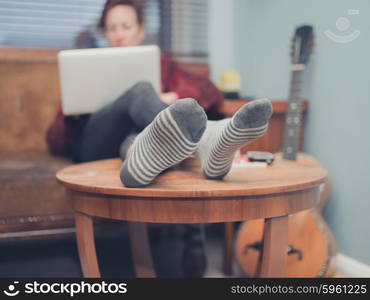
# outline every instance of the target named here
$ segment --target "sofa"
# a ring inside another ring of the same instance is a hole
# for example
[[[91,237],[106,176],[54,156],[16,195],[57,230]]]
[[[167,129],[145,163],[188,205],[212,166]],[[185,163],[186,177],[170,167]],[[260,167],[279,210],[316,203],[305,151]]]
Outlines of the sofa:
[[[37,235],[60,234],[73,231],[73,219],[65,191],[55,180],[55,172],[72,162],[49,154],[45,140],[45,132],[55,116],[60,96],[56,58],[57,50],[29,50],[9,48],[0,48],[0,175],[0,238],[8,238],[31,237]]]

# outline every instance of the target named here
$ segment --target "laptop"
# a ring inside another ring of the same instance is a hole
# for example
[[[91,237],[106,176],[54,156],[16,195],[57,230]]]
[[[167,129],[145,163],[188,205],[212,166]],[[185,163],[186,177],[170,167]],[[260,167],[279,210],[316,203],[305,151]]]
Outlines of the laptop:
[[[60,51],[58,55],[59,72],[60,78],[62,98],[62,107],[64,115],[75,115],[92,113],[115,100],[137,82],[144,81],[151,83],[156,91],[160,94],[160,51],[157,46],[152,45],[148,46],[122,47],[67,50]]]

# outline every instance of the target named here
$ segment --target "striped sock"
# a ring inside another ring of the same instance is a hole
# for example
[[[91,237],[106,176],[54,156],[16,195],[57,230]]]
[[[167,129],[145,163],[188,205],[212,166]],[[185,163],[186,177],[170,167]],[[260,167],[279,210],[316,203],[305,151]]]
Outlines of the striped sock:
[[[147,126],[136,138],[128,153],[127,158],[124,162],[121,169],[120,176],[122,183],[127,187],[142,187],[151,183],[157,175],[166,169],[180,162],[192,154],[193,154],[205,129],[207,117],[202,107],[193,99],[188,98],[180,100],[159,113],[152,123]]]
[[[268,121],[272,113],[272,106],[270,100],[266,99],[261,99],[250,102],[242,107],[235,113],[233,117],[219,121],[207,121],[207,128],[200,141],[197,149],[196,154],[200,159],[204,176],[210,179],[221,179],[229,172],[236,151],[247,144],[262,136],[268,128]]]

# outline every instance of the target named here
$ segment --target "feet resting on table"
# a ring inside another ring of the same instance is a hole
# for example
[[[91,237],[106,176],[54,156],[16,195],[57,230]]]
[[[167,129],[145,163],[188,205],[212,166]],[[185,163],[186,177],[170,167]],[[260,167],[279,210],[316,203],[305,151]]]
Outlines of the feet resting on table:
[[[218,121],[208,121],[205,112],[194,99],[187,98],[178,101],[160,112],[156,117],[141,133],[137,135],[129,149],[120,172],[121,181],[127,187],[143,187],[149,184],[164,170],[195,154],[200,160],[204,177],[210,179],[222,179],[230,170],[235,153],[239,149],[262,136],[268,128],[268,123],[272,113],[272,105],[270,100],[266,99],[255,100],[244,105],[232,117]]]

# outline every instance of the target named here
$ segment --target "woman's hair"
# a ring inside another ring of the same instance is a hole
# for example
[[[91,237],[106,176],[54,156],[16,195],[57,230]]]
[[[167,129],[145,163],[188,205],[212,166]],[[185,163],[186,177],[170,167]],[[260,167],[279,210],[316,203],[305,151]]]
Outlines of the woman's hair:
[[[99,30],[104,30],[105,28],[106,16],[109,10],[114,7],[120,5],[126,5],[130,6],[135,10],[137,17],[138,22],[140,25],[143,24],[143,19],[142,6],[140,2],[136,0],[107,0],[104,7],[103,11],[97,26]]]

